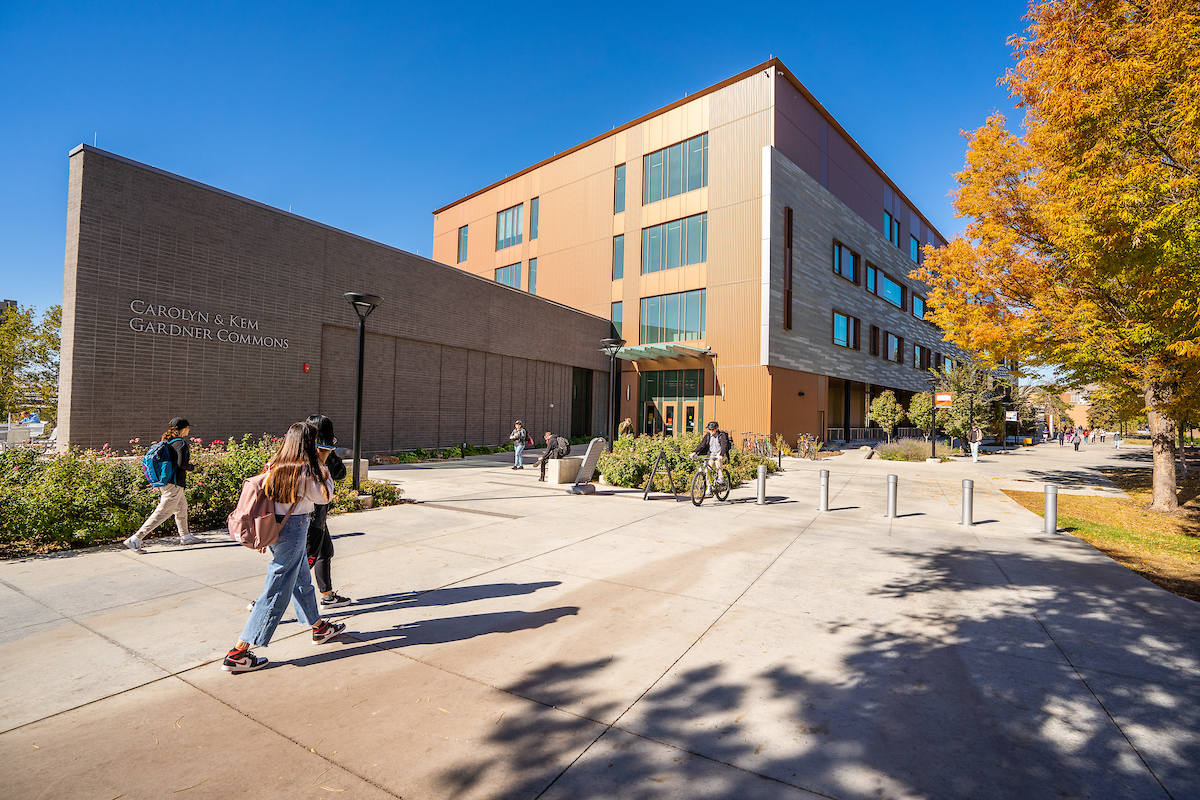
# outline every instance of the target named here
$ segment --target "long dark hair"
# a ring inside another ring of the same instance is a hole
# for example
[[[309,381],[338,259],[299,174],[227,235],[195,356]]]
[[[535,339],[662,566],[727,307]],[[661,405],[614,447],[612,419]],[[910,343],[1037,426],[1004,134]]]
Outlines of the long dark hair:
[[[301,482],[306,468],[314,479],[321,481],[324,473],[316,451],[316,427],[308,422],[296,422],[289,428],[276,454],[267,464],[268,474],[265,487],[266,494],[278,503],[296,503],[300,490]]]
[[[316,442],[323,445],[332,446],[335,444],[336,440],[334,435],[332,421],[326,416],[319,414],[315,414],[308,417],[307,422],[316,427],[317,432],[316,437]]]

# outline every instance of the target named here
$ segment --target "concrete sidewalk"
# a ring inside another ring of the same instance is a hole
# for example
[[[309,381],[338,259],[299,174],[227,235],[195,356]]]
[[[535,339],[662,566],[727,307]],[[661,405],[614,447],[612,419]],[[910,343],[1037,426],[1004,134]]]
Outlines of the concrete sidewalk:
[[[1001,494],[1006,483],[1086,482],[1107,459],[1097,448],[1078,454],[1031,448],[978,463],[912,464],[866,460],[857,450],[820,463],[785,459],[786,472],[768,481],[769,505],[755,506],[752,484],[703,507],[616,489],[578,498],[486,457],[395,472],[408,497],[422,503],[333,518],[335,583],[358,602],[341,610],[352,634],[317,649],[289,616],[270,648],[271,669],[233,677],[218,668],[262,585],[266,558],[208,535],[210,544],[185,549],[152,543],[145,557],[114,547],[0,564],[4,647],[0,654],[0,796],[18,798],[255,797],[556,798],[919,798],[1200,797],[1200,608],[1153,585],[1069,535],[1043,536],[1040,519]],[[959,527],[959,480],[976,479],[975,528]],[[899,519],[883,519],[887,473],[900,475]],[[831,469],[831,513],[816,512],[817,469]]]

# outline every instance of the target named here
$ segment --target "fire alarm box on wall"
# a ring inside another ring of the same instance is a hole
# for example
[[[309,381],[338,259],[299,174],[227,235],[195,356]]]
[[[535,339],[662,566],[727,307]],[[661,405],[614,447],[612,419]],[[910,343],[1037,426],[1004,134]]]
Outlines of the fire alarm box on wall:
[[[302,364],[302,372],[305,373],[309,373],[310,371],[310,365],[307,361]]]

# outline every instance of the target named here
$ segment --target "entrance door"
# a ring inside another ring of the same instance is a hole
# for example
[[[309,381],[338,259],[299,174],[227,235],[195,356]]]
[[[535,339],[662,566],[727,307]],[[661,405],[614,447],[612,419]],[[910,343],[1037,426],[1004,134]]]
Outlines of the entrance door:
[[[675,406],[673,403],[666,405],[665,410],[664,434],[667,436],[673,436],[675,428]]]
[[[647,400],[644,404],[643,430],[646,434],[651,435],[658,433],[658,418],[655,403]]]
[[[697,408],[695,404],[685,404],[685,433],[692,433],[696,431],[697,419]]]
[[[591,435],[592,421],[592,370],[573,367],[572,379],[571,438],[584,437]]]

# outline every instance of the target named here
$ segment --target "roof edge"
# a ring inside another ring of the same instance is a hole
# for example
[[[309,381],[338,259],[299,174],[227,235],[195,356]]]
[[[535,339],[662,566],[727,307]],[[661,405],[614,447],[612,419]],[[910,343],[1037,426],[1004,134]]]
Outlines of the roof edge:
[[[828,123],[849,142],[851,146],[877,172],[896,194],[904,200],[936,235],[944,241],[949,241],[928,219],[920,209],[844,128],[795,75],[779,58],[774,57],[736,75],[641,116],[631,121],[536,163],[431,212],[435,216],[447,210],[550,163],[645,122],[654,117],[672,110],[703,96],[714,92],[745,79],[758,72],[774,67],[809,101]]]

